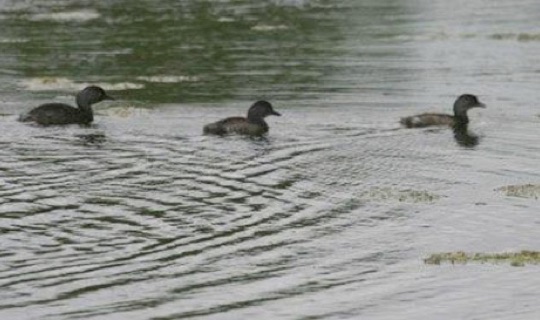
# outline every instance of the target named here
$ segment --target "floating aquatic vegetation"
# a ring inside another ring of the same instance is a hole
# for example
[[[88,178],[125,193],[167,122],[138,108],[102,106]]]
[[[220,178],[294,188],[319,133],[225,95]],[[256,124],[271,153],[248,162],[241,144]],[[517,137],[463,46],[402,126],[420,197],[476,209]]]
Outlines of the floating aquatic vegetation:
[[[522,33],[517,34],[515,33],[496,33],[498,34],[493,34],[489,37],[496,40],[515,40],[524,42],[531,41],[539,41],[540,39],[540,34]]]
[[[401,190],[388,187],[375,187],[361,194],[361,198],[368,200],[381,201],[396,201],[410,203],[430,203],[440,199],[440,195],[433,194],[426,191],[420,190]]]
[[[488,253],[467,253],[462,251],[431,254],[428,258],[424,259],[425,264],[439,265],[443,263],[459,264],[474,263],[490,263],[494,264],[503,263],[509,263],[513,266],[523,266],[526,264],[540,264],[540,251],[532,251],[524,250],[519,252]]]
[[[526,184],[524,185],[511,185],[499,188],[494,190],[504,192],[507,196],[525,198],[531,198],[538,199],[540,196],[540,185]]]

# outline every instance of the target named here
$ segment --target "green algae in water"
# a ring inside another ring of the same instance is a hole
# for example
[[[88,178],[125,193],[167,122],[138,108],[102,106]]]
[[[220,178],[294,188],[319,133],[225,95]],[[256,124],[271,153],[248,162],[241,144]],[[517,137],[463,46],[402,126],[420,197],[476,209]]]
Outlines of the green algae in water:
[[[523,185],[513,185],[502,187],[495,190],[504,192],[507,196],[525,198],[529,198],[538,199],[540,196],[540,185],[527,184]]]
[[[540,264],[540,251],[532,251],[524,250],[519,252],[489,253],[467,253],[462,251],[431,254],[428,258],[424,259],[424,264],[438,265],[445,263],[457,264],[478,263],[489,263],[493,264],[508,263],[512,266],[523,266],[526,264]]]
[[[433,194],[426,191],[420,190],[400,190],[387,187],[379,188],[380,187],[375,187],[361,194],[361,198],[368,200],[381,201],[396,201],[408,203],[430,203],[440,199],[440,195]]]

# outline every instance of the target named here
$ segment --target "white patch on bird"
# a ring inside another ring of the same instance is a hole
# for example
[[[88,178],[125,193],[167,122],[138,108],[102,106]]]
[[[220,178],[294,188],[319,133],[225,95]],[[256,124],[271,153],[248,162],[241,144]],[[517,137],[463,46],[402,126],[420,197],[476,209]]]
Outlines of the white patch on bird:
[[[418,116],[413,116],[411,119],[411,123],[417,125],[415,124],[420,124],[422,122],[420,117]]]

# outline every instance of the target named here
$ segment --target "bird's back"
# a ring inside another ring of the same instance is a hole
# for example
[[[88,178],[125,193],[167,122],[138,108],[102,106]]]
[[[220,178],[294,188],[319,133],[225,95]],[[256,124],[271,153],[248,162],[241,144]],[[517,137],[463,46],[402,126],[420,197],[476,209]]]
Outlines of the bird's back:
[[[33,109],[29,112],[18,119],[23,122],[32,121],[42,125],[56,125],[76,123],[90,122],[92,121],[84,121],[80,110],[69,105],[61,103],[47,103]]]
[[[261,124],[250,123],[246,118],[242,117],[230,117],[204,126],[203,132],[206,134],[215,134],[219,135],[230,134],[255,135],[262,135],[268,131],[267,125]]]
[[[401,118],[400,123],[408,128],[419,128],[433,126],[453,126],[455,121],[454,116],[446,114],[430,113],[425,113],[417,115]]]

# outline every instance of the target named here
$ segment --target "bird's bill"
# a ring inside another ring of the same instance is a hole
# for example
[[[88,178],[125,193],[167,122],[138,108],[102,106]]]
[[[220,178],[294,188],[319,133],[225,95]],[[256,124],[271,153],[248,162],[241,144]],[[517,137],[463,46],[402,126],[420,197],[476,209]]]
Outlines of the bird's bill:
[[[474,107],[481,108],[486,108],[486,105],[483,103],[479,102],[479,103],[474,106]]]

